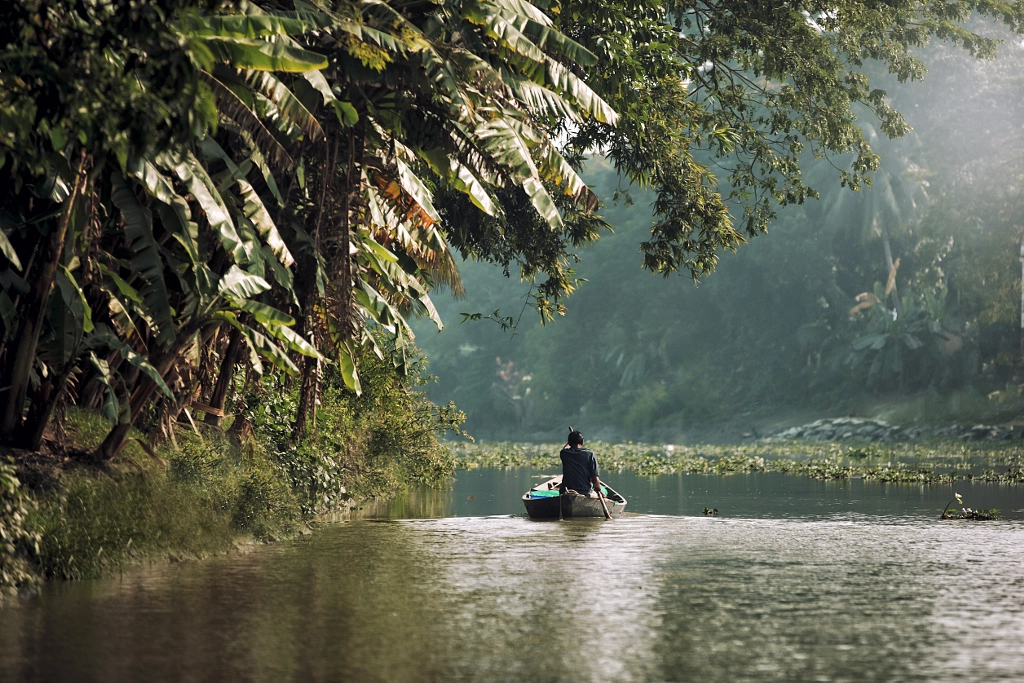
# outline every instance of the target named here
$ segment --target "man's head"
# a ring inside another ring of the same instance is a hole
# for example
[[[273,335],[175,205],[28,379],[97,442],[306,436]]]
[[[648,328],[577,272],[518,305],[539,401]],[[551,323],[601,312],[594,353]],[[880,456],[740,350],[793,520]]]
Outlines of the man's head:
[[[579,447],[584,443],[584,439],[582,434],[578,431],[573,430],[569,432],[568,439],[568,444],[573,447]]]

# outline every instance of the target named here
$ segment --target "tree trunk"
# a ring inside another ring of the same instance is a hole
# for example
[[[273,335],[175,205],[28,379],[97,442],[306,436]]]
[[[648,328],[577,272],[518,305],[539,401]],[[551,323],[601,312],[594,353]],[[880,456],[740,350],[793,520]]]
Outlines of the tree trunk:
[[[117,455],[129,430],[141,411],[152,397],[157,388],[156,384],[148,375],[140,373],[139,380],[131,396],[129,413],[130,418],[128,423],[120,423],[113,428],[95,452],[95,458],[102,462],[108,461]],[[192,321],[184,326],[179,332],[173,344],[150,361],[162,378],[166,377],[173,364],[180,356],[181,352],[191,338],[203,326],[201,321]]]
[[[320,385],[319,363],[315,359],[305,358],[303,363],[302,380],[291,439],[293,443],[301,442],[311,418],[315,427],[316,406]],[[320,176],[320,197],[316,220],[312,237],[317,251],[322,250],[322,223],[326,213],[329,217],[332,223],[336,213],[329,210],[328,203],[331,197],[330,190],[336,171],[341,134],[333,130],[328,150],[323,159]],[[306,286],[307,296],[303,306],[302,333],[307,335],[314,330],[313,317],[320,299],[316,281],[313,277]],[[347,191],[348,171],[346,170],[346,187],[343,191]],[[332,264],[329,259],[327,265],[329,270]]]
[[[305,434],[310,421],[315,428],[316,420],[316,409],[320,386],[320,374],[319,361],[314,358],[305,358],[299,401],[292,433],[292,443],[299,443]]]
[[[229,340],[220,369],[219,375],[210,398],[210,407],[219,410],[223,413],[228,393],[234,377],[234,368],[237,363],[242,344],[242,339],[240,331],[232,327]],[[224,416],[211,413],[207,413],[205,417],[205,423],[215,426],[219,426]]]
[[[41,447],[44,434],[58,404],[62,397],[67,382],[72,372],[68,369],[54,381],[44,382],[36,398],[33,402],[24,422],[22,431],[24,447],[31,451],[37,451]]]
[[[24,308],[13,354],[10,354],[5,377],[8,381],[6,391],[0,392],[0,443],[13,443],[21,425],[29,380],[57,269],[61,259],[74,205],[84,183],[83,171],[86,158],[84,151],[81,156],[75,183],[57,228],[50,236],[47,255]]]

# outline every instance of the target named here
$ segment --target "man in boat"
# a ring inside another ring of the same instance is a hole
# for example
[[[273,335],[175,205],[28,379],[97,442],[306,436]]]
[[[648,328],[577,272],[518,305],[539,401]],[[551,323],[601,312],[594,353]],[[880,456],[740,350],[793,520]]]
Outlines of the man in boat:
[[[584,441],[583,435],[579,431],[573,430],[568,434],[567,445],[560,451],[560,457],[563,469],[563,476],[560,491],[572,490],[579,494],[591,497],[598,497],[597,491],[601,485],[596,457],[592,451],[583,447]]]

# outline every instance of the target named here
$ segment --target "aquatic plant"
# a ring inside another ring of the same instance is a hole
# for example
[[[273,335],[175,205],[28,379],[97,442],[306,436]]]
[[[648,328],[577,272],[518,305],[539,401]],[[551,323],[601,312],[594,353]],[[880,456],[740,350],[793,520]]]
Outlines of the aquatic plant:
[[[597,454],[604,471],[630,471],[643,476],[681,473],[726,475],[739,473],[778,472],[825,480],[868,479],[891,483],[931,484],[970,480],[1009,484],[1024,484],[1023,449],[1020,445],[993,443],[968,444],[963,442],[938,440],[925,443],[898,443],[866,446],[823,442],[769,442],[741,445],[675,445],[671,447],[630,442],[616,443],[592,442],[588,444]],[[456,443],[451,449],[461,467],[557,467],[560,444],[542,444],[502,442]]]
[[[972,510],[971,508],[964,506],[963,499],[959,493],[954,493],[955,499],[948,503],[940,516],[941,520],[953,519],[983,521],[988,521],[998,519],[998,509],[980,509]],[[955,503],[960,506],[960,511],[949,511],[950,506]]]

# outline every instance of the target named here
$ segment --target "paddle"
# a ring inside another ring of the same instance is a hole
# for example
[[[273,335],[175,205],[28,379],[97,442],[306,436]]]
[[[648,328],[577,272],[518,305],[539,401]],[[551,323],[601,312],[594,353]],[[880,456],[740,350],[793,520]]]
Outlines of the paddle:
[[[597,492],[603,508],[606,520],[613,520],[610,514],[606,504],[604,495],[601,489],[601,485],[599,482],[596,488],[597,488]]]

